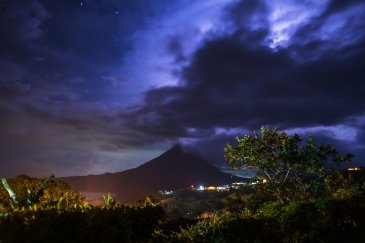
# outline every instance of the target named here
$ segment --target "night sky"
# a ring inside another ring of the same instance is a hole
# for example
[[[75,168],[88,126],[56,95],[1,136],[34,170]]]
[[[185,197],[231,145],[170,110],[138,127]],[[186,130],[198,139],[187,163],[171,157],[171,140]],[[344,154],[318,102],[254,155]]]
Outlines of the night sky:
[[[53,173],[57,176],[96,174],[120,171],[135,167],[153,158],[177,143],[201,154],[214,163],[223,163],[223,146],[237,137],[265,125],[305,136],[311,134],[320,142],[332,143],[342,151],[355,154],[354,164],[365,165],[365,2],[361,0],[332,1],[326,0],[244,0],[132,0],[0,0],[0,176],[13,176],[19,174],[46,176]]]

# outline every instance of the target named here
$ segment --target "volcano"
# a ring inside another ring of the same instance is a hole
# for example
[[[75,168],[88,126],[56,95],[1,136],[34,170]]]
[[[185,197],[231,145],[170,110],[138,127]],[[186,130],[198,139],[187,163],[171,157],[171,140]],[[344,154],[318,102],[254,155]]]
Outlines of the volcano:
[[[79,176],[61,178],[69,183],[78,190],[84,192],[88,192],[111,193],[115,195],[117,200],[126,203],[133,202],[151,193],[160,190],[173,190],[187,188],[193,185],[221,185],[231,183],[238,180],[230,175],[222,172],[207,161],[197,155],[185,152],[178,144],[169,150],[152,160],[143,164],[136,168],[120,172],[97,175]]]

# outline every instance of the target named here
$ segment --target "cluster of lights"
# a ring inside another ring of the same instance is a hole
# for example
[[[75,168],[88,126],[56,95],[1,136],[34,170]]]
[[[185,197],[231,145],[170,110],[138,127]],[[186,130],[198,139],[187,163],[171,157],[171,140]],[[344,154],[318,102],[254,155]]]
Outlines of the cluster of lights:
[[[160,190],[159,193],[163,195],[169,195],[173,194],[173,191],[171,190]]]
[[[239,189],[241,186],[248,185],[252,186],[261,183],[266,183],[267,181],[268,180],[264,179],[261,181],[256,181],[247,183],[243,182],[237,182],[230,184],[232,185],[216,186],[211,186],[205,187],[202,185],[200,185],[196,187],[193,185],[191,185],[190,189],[194,191],[228,191],[231,189]]]
[[[268,180],[264,179],[260,181],[248,182],[250,183],[242,182],[237,182],[230,184],[232,185],[216,186],[208,186],[206,187],[202,185],[198,185],[196,188],[194,185],[189,186],[192,191],[219,191],[217,192],[224,191],[228,191],[231,189],[238,189],[243,186],[246,185],[253,186],[260,183],[266,183],[267,181]],[[171,190],[161,190],[158,192],[162,195],[169,195],[173,194],[173,191]]]
[[[351,167],[347,169],[349,170],[347,171],[359,171],[364,169],[360,167]]]
[[[203,191],[207,190],[210,191],[225,191],[229,190],[229,186],[228,185],[222,186],[211,186],[205,187],[202,185],[201,185],[196,188],[192,185],[191,188],[192,190]]]

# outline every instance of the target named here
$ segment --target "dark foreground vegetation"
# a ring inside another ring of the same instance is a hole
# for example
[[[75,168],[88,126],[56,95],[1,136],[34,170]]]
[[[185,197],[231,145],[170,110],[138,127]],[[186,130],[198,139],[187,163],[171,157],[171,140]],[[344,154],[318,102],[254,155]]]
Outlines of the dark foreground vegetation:
[[[9,187],[14,189],[10,195],[16,195],[12,197],[7,194],[5,185],[0,192],[0,242],[146,242],[150,240],[155,230],[164,217],[164,212],[162,208],[158,206],[148,199],[140,202],[134,206],[120,205],[113,200],[110,195],[105,195],[105,201],[106,205],[103,207],[97,207],[90,205],[82,198],[78,192],[74,190],[67,184],[60,180],[54,180],[51,178],[44,180],[22,176],[18,176],[7,183]]]
[[[196,192],[180,191],[165,199],[158,202],[148,197],[132,206],[119,204],[106,194],[104,207],[95,207],[85,202],[78,192],[62,181],[51,178],[39,179],[22,176],[2,181],[0,188],[0,242],[365,242],[365,180],[364,171],[341,171],[331,168],[328,163],[340,165],[351,160],[351,154],[340,155],[332,146],[326,145],[317,146],[310,136],[304,143],[298,136],[289,136],[276,130],[262,128],[260,133],[237,139],[237,146],[227,145],[225,149],[226,158],[233,168],[241,169],[246,166],[258,166],[262,172],[254,179],[262,182],[254,186],[244,186],[237,190],[222,193],[216,192]]]

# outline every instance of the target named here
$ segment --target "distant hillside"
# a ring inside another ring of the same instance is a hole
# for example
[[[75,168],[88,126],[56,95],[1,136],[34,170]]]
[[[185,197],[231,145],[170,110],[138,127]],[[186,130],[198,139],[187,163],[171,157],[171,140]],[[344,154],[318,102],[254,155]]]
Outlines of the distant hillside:
[[[166,152],[154,159],[136,168],[121,172],[98,175],[67,177],[63,179],[80,191],[91,192],[115,193],[118,200],[122,202],[133,202],[152,192],[163,189],[171,190],[189,187],[191,185],[196,185],[200,184],[207,185],[216,185],[227,184],[238,180],[227,174],[222,172],[205,160],[195,155],[183,151],[178,144]]]

